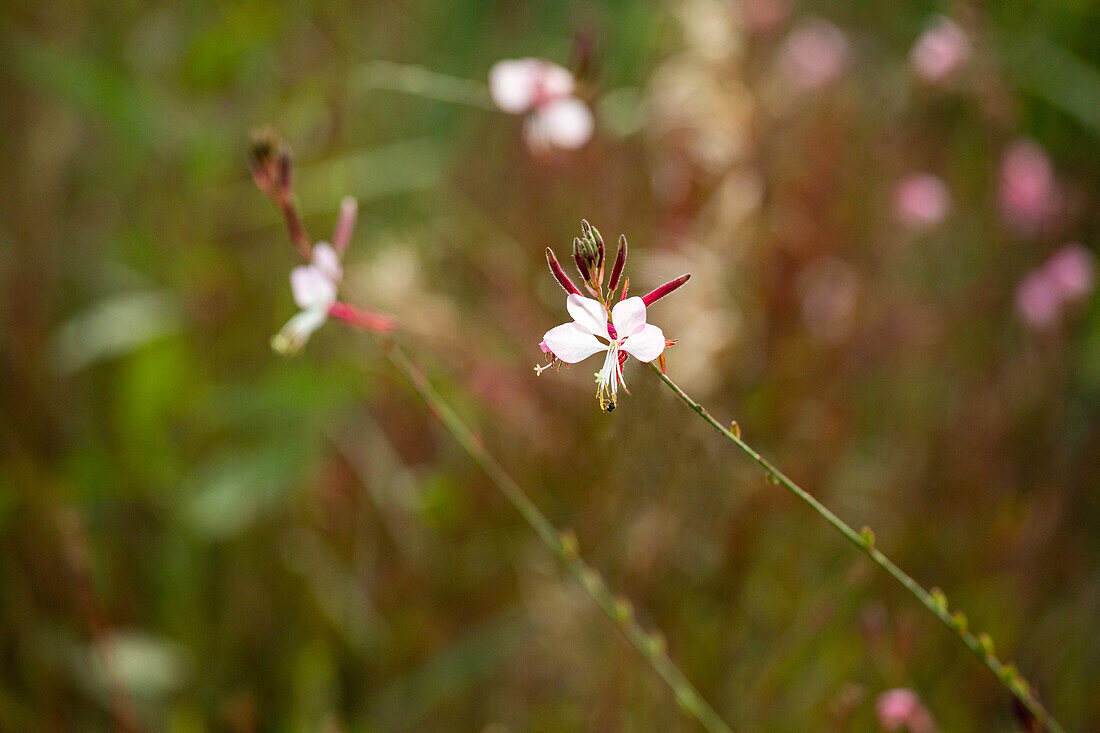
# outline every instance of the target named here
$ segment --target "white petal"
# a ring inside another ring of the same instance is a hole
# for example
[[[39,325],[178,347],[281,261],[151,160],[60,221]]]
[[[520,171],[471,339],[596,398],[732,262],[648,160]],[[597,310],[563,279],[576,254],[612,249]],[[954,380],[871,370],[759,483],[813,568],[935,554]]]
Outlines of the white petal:
[[[575,98],[565,98],[550,104],[532,113],[530,126],[532,135],[537,135],[550,145],[567,150],[579,149],[591,139],[594,128],[593,116],[587,105]]]
[[[314,246],[311,256],[311,264],[319,270],[334,283],[338,283],[342,278],[342,268],[339,257],[332,245],[326,242],[319,242]]]
[[[663,351],[665,347],[665,337],[661,329],[653,325],[645,325],[642,330],[626,339],[621,348],[642,362],[649,362],[657,358]]]
[[[607,326],[607,314],[605,309],[598,301],[571,293],[567,298],[567,310],[578,326],[591,334],[602,337],[610,341]]]
[[[555,356],[562,361],[568,363],[576,363],[600,351],[607,350],[608,346],[600,342],[593,335],[574,323],[568,323],[553,328],[544,335],[543,341]]]
[[[522,114],[531,108],[535,102],[540,74],[541,63],[538,59],[527,58],[521,59],[500,61],[490,69],[489,76],[490,94],[494,102],[502,111],[513,114]]]
[[[619,302],[612,307],[612,322],[620,339],[636,334],[646,326],[646,308],[642,298],[635,296]]]
[[[573,74],[563,67],[552,62],[540,61],[541,66],[539,80],[541,87],[541,95],[547,99],[554,100],[571,95],[575,84]]]
[[[319,308],[325,309],[336,300],[337,286],[321,269],[314,265],[304,265],[293,268],[290,277],[293,296],[298,306],[304,310]]]
[[[301,311],[292,317],[278,334],[271,339],[271,347],[282,355],[293,355],[300,351],[312,334],[328,319],[327,309],[316,308]]]

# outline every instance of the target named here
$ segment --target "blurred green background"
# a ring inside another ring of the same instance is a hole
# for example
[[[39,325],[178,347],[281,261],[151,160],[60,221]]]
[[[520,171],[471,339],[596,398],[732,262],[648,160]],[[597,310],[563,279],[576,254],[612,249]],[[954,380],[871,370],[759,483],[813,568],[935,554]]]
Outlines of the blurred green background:
[[[855,526],[872,525],[880,547],[925,586],[939,586],[1032,682],[1053,713],[1072,730],[1100,729],[1100,308],[1086,294],[1044,326],[1020,317],[1018,284],[1068,241],[1100,246],[1100,16],[1094,3],[783,2],[779,0],[531,3],[444,0],[412,3],[4,3],[0,8],[0,365],[0,730],[107,730],[135,717],[146,730],[334,730],[695,730],[664,687],[365,338],[330,322],[295,360],[276,357],[267,342],[294,311],[286,276],[296,261],[276,211],[250,183],[246,161],[249,130],[272,123],[293,145],[306,227],[327,238],[343,194],[361,200],[360,224],[347,259],[346,296],[401,318],[401,340],[557,526],[576,531],[583,555],[667,637],[672,657],[736,731],[878,730],[873,701],[889,687],[915,688],[944,730],[1020,730],[1004,689],[912,598],[732,450],[635,363],[625,375],[632,390],[612,416],[598,411],[588,364],[535,378],[541,333],[566,319],[563,298],[543,264],[547,244],[565,258],[581,217],[632,242],[628,273],[638,293],[689,270],[693,281],[649,312],[673,339],[668,372],[722,419],[738,419],[748,440]],[[582,92],[597,113],[596,137],[578,153],[534,156],[524,147],[518,117],[403,91],[398,62],[482,84],[496,60],[531,55],[567,64],[594,47]],[[1032,226],[1015,225],[1003,199],[1006,149],[1026,137],[1050,156],[1053,205]],[[937,12],[948,13],[969,37],[969,57],[943,82],[915,72],[909,51]],[[898,213],[895,186],[911,172],[935,173],[950,192],[949,212],[917,226]],[[834,54],[835,74],[807,82],[804,54]]]

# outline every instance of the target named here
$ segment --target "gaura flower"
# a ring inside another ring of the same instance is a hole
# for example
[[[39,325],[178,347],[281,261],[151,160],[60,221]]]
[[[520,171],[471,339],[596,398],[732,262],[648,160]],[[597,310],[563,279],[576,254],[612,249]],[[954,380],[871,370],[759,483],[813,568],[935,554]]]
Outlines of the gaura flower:
[[[336,304],[338,287],[342,278],[342,267],[335,249],[328,242],[320,242],[313,247],[310,264],[295,267],[290,274],[291,289],[295,302],[301,310],[291,318],[277,335],[272,338],[271,345],[274,350],[285,355],[292,355],[300,351],[313,333],[328,320],[330,308]]]
[[[664,372],[664,349],[676,341],[666,340],[662,329],[647,323],[646,308],[686,283],[691,274],[685,274],[659,286],[642,297],[627,297],[630,279],[623,275],[629,246],[625,237],[621,235],[605,292],[605,244],[599,230],[582,219],[582,236],[574,239],[573,256],[582,284],[594,298],[585,297],[560,265],[551,247],[546,249],[547,263],[554,278],[567,294],[566,307],[573,321],[547,331],[539,345],[541,351],[551,357],[550,363],[535,365],[536,375],[559,362],[573,364],[601,351],[606,352],[603,366],[596,375],[597,395],[602,409],[609,412],[615,409],[619,386],[627,391],[623,376],[623,367],[629,355],[643,362],[657,361]]]
[[[523,129],[524,141],[533,152],[539,153],[551,148],[571,150],[582,147],[591,138],[594,128],[593,116],[587,105],[574,96],[575,82],[573,75],[560,65],[533,58],[500,61],[491,68],[489,76],[491,98],[503,112],[526,116]]]
[[[332,316],[354,327],[378,333],[386,333],[394,328],[394,321],[389,317],[337,301],[337,294],[343,275],[341,257],[350,242],[357,214],[357,204],[353,197],[346,197],[343,201],[331,244],[319,241],[309,252],[309,264],[297,266],[291,271],[290,280],[293,298],[300,309],[271,340],[272,349],[284,355],[294,355],[302,349],[313,333]]]
[[[574,320],[551,329],[542,337],[546,348],[559,360],[566,363],[577,363],[598,352],[606,351],[603,366],[596,375],[597,396],[603,409],[610,411],[615,408],[619,386],[626,388],[622,368],[628,354],[643,362],[650,362],[659,357],[667,344],[661,328],[646,322],[646,306],[641,297],[633,296],[617,303],[611,308],[609,324],[607,309],[598,301],[572,293],[567,297],[566,308]]]

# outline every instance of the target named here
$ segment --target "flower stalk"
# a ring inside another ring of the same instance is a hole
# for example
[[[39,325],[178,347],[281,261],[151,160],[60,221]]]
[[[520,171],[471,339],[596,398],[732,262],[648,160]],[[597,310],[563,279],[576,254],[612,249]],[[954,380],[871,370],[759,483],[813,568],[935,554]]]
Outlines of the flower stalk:
[[[992,642],[987,633],[975,634],[969,630],[966,616],[960,612],[950,613],[945,595],[938,589],[926,590],[877,548],[874,534],[867,526],[858,532],[842,520],[817,499],[793,481],[742,440],[738,424],[734,422],[731,429],[719,422],[700,404],[692,398],[655,364],[649,363],[650,367],[657,376],[680,400],[712,427],[745,453],[765,471],[769,483],[782,486],[808,505],[847,539],[852,544],[915,596],[920,603],[949,629],[998,679],[1003,685],[1043,728],[1052,733],[1064,733],[1064,729],[1042,704],[1025,678],[1020,675],[1013,664],[1003,662],[995,655]]]

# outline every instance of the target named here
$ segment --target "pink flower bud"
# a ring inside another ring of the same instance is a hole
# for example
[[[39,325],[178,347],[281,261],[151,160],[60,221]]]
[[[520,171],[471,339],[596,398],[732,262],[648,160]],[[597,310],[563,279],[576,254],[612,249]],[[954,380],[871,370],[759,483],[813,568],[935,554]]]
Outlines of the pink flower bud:
[[[563,270],[551,248],[547,247],[546,254],[548,265],[553,275],[561,287],[571,294],[580,295],[580,291]]]
[[[690,273],[687,273],[654,289],[654,290],[642,297],[643,304],[648,307],[654,302],[667,295],[686,283],[691,277]]]

